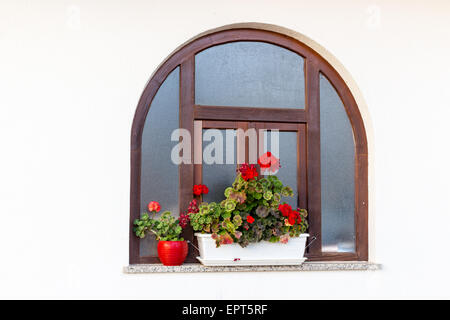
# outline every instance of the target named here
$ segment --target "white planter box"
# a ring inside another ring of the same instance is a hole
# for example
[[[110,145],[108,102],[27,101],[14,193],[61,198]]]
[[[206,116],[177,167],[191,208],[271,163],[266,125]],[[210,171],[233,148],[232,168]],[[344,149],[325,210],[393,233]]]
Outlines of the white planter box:
[[[281,242],[273,243],[263,241],[256,243],[252,243],[243,249],[239,244],[232,244],[222,245],[217,249],[215,241],[211,238],[211,234],[206,234],[196,233],[200,255],[197,259],[203,264],[211,266],[252,265],[297,265],[301,264],[305,261],[304,252],[307,238],[310,234],[302,234],[296,238],[290,238],[287,244],[279,243]]]

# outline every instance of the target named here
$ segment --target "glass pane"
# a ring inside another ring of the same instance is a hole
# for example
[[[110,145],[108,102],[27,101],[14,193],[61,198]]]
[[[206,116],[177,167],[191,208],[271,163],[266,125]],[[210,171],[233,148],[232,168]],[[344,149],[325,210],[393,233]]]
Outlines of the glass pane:
[[[280,164],[281,166],[279,170],[275,175],[283,182],[283,184],[291,187],[294,193],[294,197],[283,197],[282,202],[288,203],[295,210],[298,206],[298,196],[297,173],[297,132],[289,132],[265,131],[264,136],[264,153],[270,151],[276,158],[280,159]]]
[[[147,212],[147,204],[151,201],[158,201],[161,205],[161,213],[167,210],[172,212],[177,217],[179,213],[178,196],[178,166],[171,161],[171,150],[179,142],[171,142],[171,136],[172,132],[179,127],[179,67],[171,73],[163,83],[157,93],[150,107],[145,123],[142,136],[141,194],[141,212]],[[153,256],[157,255],[156,244],[155,238],[151,235],[149,235],[140,241],[140,250],[141,256]]]
[[[305,102],[304,67],[304,59],[296,53],[275,45],[259,42],[247,42],[243,41],[220,45],[209,48],[197,54],[195,58],[195,103],[201,105],[238,106],[280,108],[304,108]]]
[[[224,192],[226,188],[232,185],[236,176],[236,153],[237,147],[236,130],[230,129],[225,130],[207,129],[203,131],[203,154],[202,177],[203,184],[205,184],[209,189],[209,193],[203,196],[203,201],[210,202],[219,202],[225,199]],[[218,160],[211,164],[211,160]],[[229,150],[229,155],[226,154],[226,150]],[[215,158],[211,159],[210,155],[211,155]],[[208,141],[204,141],[206,137]],[[215,148],[212,147],[214,143]]]
[[[320,121],[321,143],[321,196],[322,218],[322,241],[323,251],[334,252],[355,252],[354,201],[355,148],[352,127],[340,98],[334,88],[322,74],[320,80]]]

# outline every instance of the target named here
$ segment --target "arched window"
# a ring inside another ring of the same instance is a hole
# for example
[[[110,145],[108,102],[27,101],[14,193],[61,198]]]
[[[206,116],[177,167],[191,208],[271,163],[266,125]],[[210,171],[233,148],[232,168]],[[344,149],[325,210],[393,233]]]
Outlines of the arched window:
[[[231,139],[235,139],[236,157],[242,156],[249,162],[249,150],[254,147],[259,153],[271,149],[270,136],[276,134],[280,141],[277,152],[281,155],[282,168],[279,172],[280,178],[293,187],[296,196],[292,205],[308,209],[311,235],[318,237],[308,248],[307,257],[312,261],[335,260],[368,260],[368,183],[367,142],[363,122],[354,97],[342,78],[328,62],[309,46],[290,36],[272,31],[243,27],[217,31],[200,36],[177,50],[160,66],[148,83],[140,99],[133,123],[131,141],[131,181],[130,264],[158,262],[155,241],[150,237],[140,240],[132,234],[132,223],[144,210],[148,201],[157,200],[166,209],[176,214],[185,209],[192,198],[192,186],[202,182],[211,188],[207,201],[215,200],[234,176],[235,165],[212,163],[187,163],[175,164],[170,160],[172,149],[178,141],[171,141],[171,135],[176,128],[186,129],[194,136],[195,129],[200,139],[194,139],[189,157],[194,160],[194,149],[203,150],[202,142],[211,138],[206,136],[206,129],[232,132]],[[251,128],[262,130],[255,140],[247,139],[239,140],[239,129],[245,130]],[[196,262],[194,251],[191,247],[187,262]],[[193,239],[193,231],[186,229],[184,238]]]

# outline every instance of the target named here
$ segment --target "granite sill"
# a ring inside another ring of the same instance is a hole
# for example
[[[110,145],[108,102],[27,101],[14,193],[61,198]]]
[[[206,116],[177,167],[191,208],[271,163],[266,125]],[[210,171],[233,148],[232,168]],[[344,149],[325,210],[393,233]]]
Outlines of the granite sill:
[[[213,272],[272,272],[289,271],[293,272],[300,271],[373,271],[381,269],[381,265],[376,263],[356,261],[347,261],[343,262],[306,262],[301,265],[253,266],[207,266],[197,263],[189,263],[178,266],[165,266],[161,264],[137,264],[124,267],[123,272],[127,274],[163,273],[190,273]]]

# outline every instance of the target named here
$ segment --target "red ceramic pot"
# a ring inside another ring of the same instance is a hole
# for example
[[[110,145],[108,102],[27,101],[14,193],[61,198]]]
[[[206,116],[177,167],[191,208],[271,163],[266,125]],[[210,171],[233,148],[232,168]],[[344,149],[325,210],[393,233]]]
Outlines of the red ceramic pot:
[[[176,266],[180,265],[185,261],[188,251],[188,245],[186,241],[159,241],[157,247],[158,254],[159,258],[163,265],[170,266]]]

